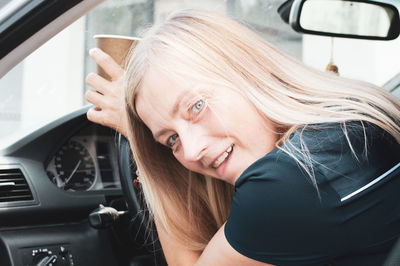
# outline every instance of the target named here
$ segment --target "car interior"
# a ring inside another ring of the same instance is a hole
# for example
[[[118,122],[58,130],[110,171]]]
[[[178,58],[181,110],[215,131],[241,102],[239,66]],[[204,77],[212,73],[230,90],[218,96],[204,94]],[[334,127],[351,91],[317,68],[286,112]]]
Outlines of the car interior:
[[[2,0],[0,4],[0,233],[0,265],[139,265],[166,265],[156,231],[149,218],[139,187],[134,185],[136,169],[127,140],[116,131],[87,121],[86,113],[91,107],[84,99],[84,93],[88,88],[85,83],[85,76],[97,68],[88,55],[88,50],[96,45],[93,34],[108,34],[137,36],[149,26],[165,18],[169,12],[181,8],[201,8],[219,11],[232,16],[259,32],[261,36],[285,52],[317,68],[324,69],[327,63],[336,63],[339,74],[375,83],[389,91],[395,97],[400,97],[400,63],[395,58],[400,53],[398,36],[400,30],[399,3],[395,1],[332,1],[330,6],[315,0],[273,0],[269,1],[217,0],[198,1],[170,0],[121,0],[117,1],[87,0]],[[397,259],[400,249],[398,244],[388,259],[388,266]],[[379,27],[371,27],[370,17],[379,22]],[[345,21],[349,16],[355,19],[337,25],[331,21]],[[366,60],[366,55],[373,53],[373,61]],[[348,57],[347,51],[352,52],[352,61]],[[318,53],[326,55],[322,60]]]

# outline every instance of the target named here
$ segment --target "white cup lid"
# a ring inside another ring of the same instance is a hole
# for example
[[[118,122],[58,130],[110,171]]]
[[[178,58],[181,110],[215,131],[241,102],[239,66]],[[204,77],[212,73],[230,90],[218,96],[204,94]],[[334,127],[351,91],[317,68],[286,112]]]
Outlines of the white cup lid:
[[[97,39],[100,38],[114,38],[119,39],[134,40],[138,41],[141,39],[137,37],[126,36],[122,35],[115,35],[101,34],[98,34],[93,36],[93,38]]]

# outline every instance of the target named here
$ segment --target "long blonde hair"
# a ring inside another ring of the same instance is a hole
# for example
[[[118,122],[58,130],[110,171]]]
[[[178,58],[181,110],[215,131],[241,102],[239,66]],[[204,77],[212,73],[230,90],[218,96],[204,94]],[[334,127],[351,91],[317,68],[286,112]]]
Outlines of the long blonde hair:
[[[129,140],[140,173],[143,191],[148,207],[159,225],[172,237],[189,248],[195,250],[202,250],[221,225],[227,220],[233,195],[233,185],[186,170],[176,159],[169,149],[155,142],[150,131],[138,117],[135,107],[135,98],[139,90],[143,88],[143,78],[149,67],[157,67],[172,77],[182,82],[202,83],[216,87],[226,86],[241,93],[255,106],[261,115],[271,120],[282,133],[276,146],[282,149],[281,144],[287,142],[291,134],[303,125],[336,122],[344,123],[353,120],[370,122],[384,129],[400,143],[400,102],[387,92],[371,84],[347,79],[313,69],[282,53],[244,26],[224,16],[210,12],[194,10],[181,10],[172,15],[164,22],[149,29],[133,51],[127,66],[125,83],[126,89],[126,108],[129,119]],[[286,151],[304,167],[315,184],[311,164],[295,155],[288,148]]]

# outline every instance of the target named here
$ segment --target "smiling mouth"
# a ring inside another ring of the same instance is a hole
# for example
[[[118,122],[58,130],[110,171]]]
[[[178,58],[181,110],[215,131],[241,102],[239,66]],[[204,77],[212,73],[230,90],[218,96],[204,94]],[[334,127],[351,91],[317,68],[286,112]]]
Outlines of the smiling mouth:
[[[226,149],[227,150],[223,152],[214,162],[212,166],[213,168],[217,168],[222,164],[232,151],[233,149],[234,144],[232,144]]]

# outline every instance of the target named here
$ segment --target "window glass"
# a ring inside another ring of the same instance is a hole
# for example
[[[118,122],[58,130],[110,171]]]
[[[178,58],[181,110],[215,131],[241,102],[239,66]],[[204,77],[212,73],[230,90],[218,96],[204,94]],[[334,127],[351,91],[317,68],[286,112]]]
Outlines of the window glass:
[[[83,105],[84,80],[85,32],[85,18],[81,18],[51,39],[27,57],[3,77],[0,81],[0,123],[0,137],[1,143],[8,142],[46,123]]]

